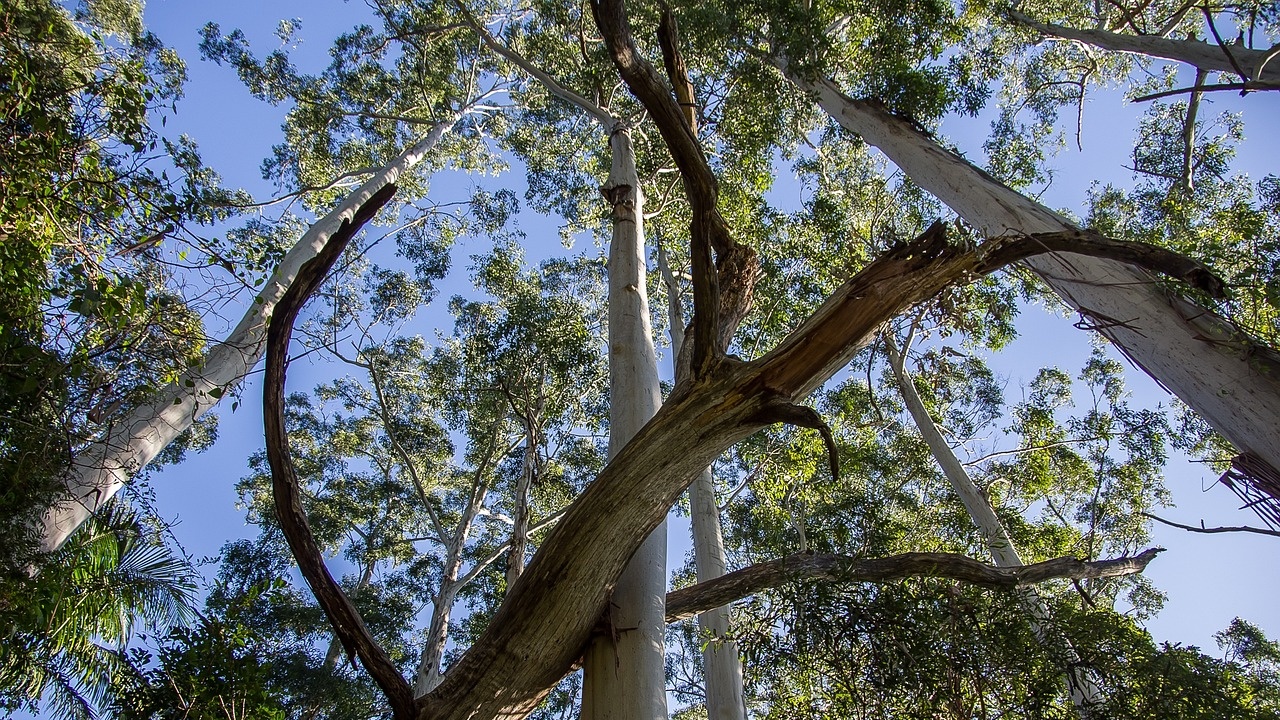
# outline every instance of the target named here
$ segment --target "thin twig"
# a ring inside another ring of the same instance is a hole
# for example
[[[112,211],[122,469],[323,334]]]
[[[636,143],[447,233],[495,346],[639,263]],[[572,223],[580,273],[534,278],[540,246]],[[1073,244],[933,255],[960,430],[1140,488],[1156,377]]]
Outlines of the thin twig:
[[[1225,526],[1208,528],[1203,526],[1199,527],[1178,523],[1143,511],[1143,516],[1169,526],[1192,532],[1210,534],[1234,532],[1243,532],[1280,537],[1280,531],[1246,526]]]

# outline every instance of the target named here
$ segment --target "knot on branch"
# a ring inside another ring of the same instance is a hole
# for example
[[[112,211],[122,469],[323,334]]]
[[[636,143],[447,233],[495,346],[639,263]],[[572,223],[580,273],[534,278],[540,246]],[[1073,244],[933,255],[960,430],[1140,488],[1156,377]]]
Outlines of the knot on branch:
[[[751,248],[741,244],[735,243],[716,252],[716,263],[720,296],[720,315],[717,333],[720,350],[727,349],[738,326],[752,308],[754,297],[754,289],[762,274],[758,253]]]
[[[948,236],[945,224],[940,220],[935,220],[926,230],[909,242],[896,244],[889,249],[888,257],[904,260],[918,260],[925,264],[929,264],[937,260],[958,254],[970,249],[963,244],[952,243]]]

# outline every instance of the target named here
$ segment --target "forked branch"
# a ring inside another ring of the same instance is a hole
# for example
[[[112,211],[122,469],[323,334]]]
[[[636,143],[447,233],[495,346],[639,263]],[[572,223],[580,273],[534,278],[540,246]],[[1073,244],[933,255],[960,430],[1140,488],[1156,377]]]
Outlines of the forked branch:
[[[694,379],[705,376],[723,357],[732,333],[750,308],[760,264],[755,252],[735,241],[717,207],[719,185],[707,161],[685,107],[693,104],[692,89],[677,44],[676,20],[669,10],[665,13],[659,35],[676,90],[675,96],[652,64],[637,50],[622,0],[592,0],[592,12],[621,77],[654,120],[680,172],[692,214],[690,233],[694,305],[692,363]]]

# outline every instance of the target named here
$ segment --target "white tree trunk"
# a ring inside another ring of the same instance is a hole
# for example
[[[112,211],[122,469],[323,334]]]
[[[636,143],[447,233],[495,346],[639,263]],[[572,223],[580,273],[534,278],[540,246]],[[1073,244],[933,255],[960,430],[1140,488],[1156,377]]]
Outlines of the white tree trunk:
[[[377,192],[393,182],[420,161],[455,123],[461,114],[435,125],[428,134],[364,182],[332,211],[312,225],[283,259],[238,324],[225,340],[211,348],[200,365],[191,368],[147,403],[139,405],[111,424],[104,436],[76,454],[65,480],[67,498],[53,506],[43,517],[42,551],[49,552],[60,548],[68,536],[179,435],[187,430],[245,377],[264,354],[267,319],[301,267],[321,250],[335,231]]]
[[[1250,452],[1280,469],[1280,356],[1251,342],[1225,319],[1158,287],[1152,274],[1117,261],[1058,253],[1024,261],[1069,305],[1078,311],[1136,364],[1191,407],[1242,452]],[[787,76],[802,89],[816,96],[821,106],[839,123],[882,151],[918,185],[933,194],[986,236],[1068,231],[1077,227],[1058,214],[1011,189],[880,106],[846,97],[831,80],[810,81],[790,72]]]
[[[730,614],[728,606],[723,606],[698,614],[698,625],[704,635],[710,636],[703,649],[703,658],[707,713],[710,720],[745,720],[746,715],[743,685],[743,670],[737,642],[728,638]],[[712,472],[708,467],[689,488],[697,582],[703,583],[723,576],[727,570],[720,517]]]
[[[1264,51],[1247,48],[1240,45],[1229,44],[1230,58],[1216,42],[1171,39],[1155,35],[1132,35],[1092,29],[1080,29],[1039,22],[1024,13],[1012,11],[1009,16],[1018,23],[1052,37],[1082,42],[1102,49],[1162,58],[1188,64],[1201,70],[1237,73],[1231,62],[1233,58],[1250,79],[1271,82],[1280,81],[1280,65],[1274,57],[1275,49]]]
[[[421,655],[414,682],[414,697],[421,697],[435,688],[442,681],[441,662],[447,645],[449,624],[457,593],[463,584],[457,580],[457,568],[453,569],[452,578],[445,578],[435,596],[430,624],[425,645]]]
[[[528,546],[530,507],[529,509],[529,493],[539,469],[538,448],[539,429],[534,426],[533,421],[526,416],[524,421],[525,425],[525,445],[520,478],[517,482],[514,493],[513,526],[506,575],[507,587],[513,585],[523,571]]]
[[[706,705],[709,720],[745,720],[746,715],[741,657],[737,642],[728,638],[730,615],[728,606],[721,606],[699,614],[697,622],[702,634],[710,638],[702,650]],[[702,583],[724,576],[727,567],[719,509],[712,470],[707,467],[688,489],[697,582]],[[685,338],[683,314],[681,310],[679,286],[667,263],[665,254],[659,246],[659,264],[667,289],[669,333],[671,337],[675,372],[679,374],[679,359]]]
[[[1005,527],[995,512],[988,495],[974,483],[927,411],[905,368],[905,348],[901,353],[888,332],[883,337],[889,362],[899,385],[904,402],[921,435],[973,521],[988,548],[993,560],[998,567],[1021,567],[1023,563]],[[1082,718],[1087,720],[1092,710],[1104,702],[1101,690],[1080,664],[1080,657],[1066,636],[1052,628],[1049,609],[1034,587],[1019,590],[1030,617],[1033,633],[1042,644],[1062,654],[1070,699]]]
[[[610,456],[616,455],[657,411],[661,401],[656,359],[647,297],[642,194],[629,132],[617,125],[609,133],[612,156],[610,176],[603,190],[613,205],[613,233],[608,262],[609,289],[608,332],[610,371]],[[635,552],[613,590],[607,615],[609,629],[592,639],[583,662],[584,677],[581,716],[584,720],[667,720],[664,651],[666,568],[666,524],[664,520]]]

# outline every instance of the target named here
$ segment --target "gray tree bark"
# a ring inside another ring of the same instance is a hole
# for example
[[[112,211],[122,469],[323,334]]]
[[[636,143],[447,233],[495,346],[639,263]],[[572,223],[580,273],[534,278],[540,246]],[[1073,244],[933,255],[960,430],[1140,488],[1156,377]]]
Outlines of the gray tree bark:
[[[1009,12],[1009,17],[1017,23],[1050,37],[1076,41],[1107,50],[1160,58],[1188,64],[1201,70],[1237,73],[1237,66],[1247,74],[1250,80],[1269,82],[1280,82],[1280,62],[1275,58],[1280,49],[1257,50],[1229,43],[1225,49],[1217,44],[1196,40],[1181,40],[1152,35],[1133,35],[1094,29],[1079,29],[1040,22],[1021,12],[1015,10]]]
[[[1122,261],[1058,252],[1024,260],[1063,300],[1137,365],[1192,408],[1243,453],[1252,453],[1274,468],[1280,468],[1280,355],[1254,343],[1227,320],[1157,285],[1153,274]],[[987,237],[1024,233],[1077,231],[1077,226],[1051,210],[1005,186],[958,155],[947,150],[922,131],[873,102],[850,99],[829,79],[811,80],[787,71],[785,62],[779,62],[788,78],[817,101],[836,121],[882,151],[917,184],[934,195]]]
[[[267,320],[304,263],[314,258],[340,226],[380,190],[393,183],[429,153],[462,116],[461,111],[434,126],[423,138],[374,174],[329,213],[314,223],[288,252],[228,337],[210,349],[201,364],[191,368],[148,402],[139,405],[112,422],[102,437],[76,454],[64,480],[67,498],[53,506],[42,518],[43,532],[42,551],[53,552],[81,525],[177,437],[187,430],[242,381],[264,355]]]

